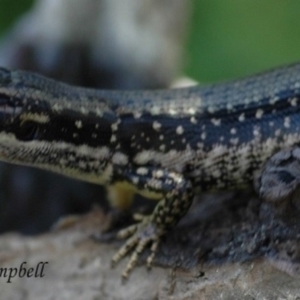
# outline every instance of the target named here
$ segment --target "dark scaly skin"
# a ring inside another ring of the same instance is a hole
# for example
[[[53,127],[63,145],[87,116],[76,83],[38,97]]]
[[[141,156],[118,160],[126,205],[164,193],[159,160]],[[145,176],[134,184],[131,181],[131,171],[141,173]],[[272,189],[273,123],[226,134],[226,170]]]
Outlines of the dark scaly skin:
[[[119,237],[129,237],[128,241],[113,258],[113,262],[118,262],[132,247],[134,251],[122,277],[127,277],[137,260],[138,256],[148,244],[152,243],[152,253],[148,260],[149,265],[158,246],[159,239],[183,217],[191,204],[195,192],[201,190],[226,189],[244,186],[252,182],[254,174],[268,158],[281,149],[298,145],[300,141],[300,113],[299,109],[300,85],[300,65],[296,64],[242,80],[200,87],[160,91],[130,91],[124,92],[83,89],[56,82],[34,74],[20,71],[10,72],[4,69],[0,69],[0,159],[13,163],[24,164],[46,169],[84,180],[105,185],[110,191],[112,203],[116,206],[125,207],[129,205],[133,194],[137,193],[150,198],[160,200],[151,216],[143,218],[140,223],[120,232]]]

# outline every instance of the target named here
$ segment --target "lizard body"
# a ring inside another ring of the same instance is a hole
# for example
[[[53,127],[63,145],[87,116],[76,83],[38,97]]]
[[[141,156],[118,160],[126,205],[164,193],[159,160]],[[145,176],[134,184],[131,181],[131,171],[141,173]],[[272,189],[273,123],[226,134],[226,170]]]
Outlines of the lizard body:
[[[126,277],[136,263],[138,256],[148,244],[152,243],[149,266],[158,247],[159,239],[183,217],[191,205],[194,194],[206,190],[235,188],[248,185],[253,181],[254,174],[274,154],[282,149],[298,146],[300,140],[300,63],[240,80],[217,84],[180,89],[153,91],[109,91],[80,88],[57,82],[29,72],[0,69],[0,159],[7,162],[38,167],[83,180],[107,186],[113,206],[128,208],[135,193],[159,201],[152,215],[143,218],[141,222],[121,231],[119,237],[129,237],[125,244],[113,258],[116,263],[133,248],[133,253],[122,277]]]

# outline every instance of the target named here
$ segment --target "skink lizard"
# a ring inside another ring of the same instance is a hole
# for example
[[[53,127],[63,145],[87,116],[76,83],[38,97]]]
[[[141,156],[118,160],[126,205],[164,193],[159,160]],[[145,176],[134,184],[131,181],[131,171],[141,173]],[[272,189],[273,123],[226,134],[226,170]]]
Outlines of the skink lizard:
[[[115,264],[131,251],[131,256],[122,276],[126,278],[135,266],[141,252],[150,244],[151,253],[147,260],[149,267],[153,259],[161,238],[185,215],[191,204],[195,193],[216,189],[233,189],[252,184],[255,172],[262,168],[260,175],[256,177],[256,189],[261,197],[273,201],[277,201],[293,192],[297,185],[300,172],[300,152],[298,147],[300,139],[300,63],[237,81],[181,89],[150,91],[114,91],[96,90],[70,86],[29,72],[0,69],[0,160],[41,168],[90,182],[106,185],[111,202],[115,207],[128,208],[135,193],[152,199],[159,200],[152,214],[144,217],[137,223],[120,231],[117,236],[128,240],[111,259]]]

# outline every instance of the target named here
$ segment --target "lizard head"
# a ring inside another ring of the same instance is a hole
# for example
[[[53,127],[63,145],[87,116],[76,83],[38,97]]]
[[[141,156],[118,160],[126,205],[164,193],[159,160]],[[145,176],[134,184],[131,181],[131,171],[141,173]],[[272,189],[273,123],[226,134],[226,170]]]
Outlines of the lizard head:
[[[85,105],[87,100],[82,89],[68,86],[32,73],[22,72],[11,72],[0,68],[0,160],[20,164],[46,169],[74,177],[81,177],[86,176],[88,181],[99,181],[99,177],[92,174],[101,174],[105,169],[111,154],[109,146],[111,138],[112,125],[117,119],[109,110],[104,102],[99,101],[92,107]]]
[[[15,142],[21,142],[37,140],[40,133],[41,126],[49,122],[49,117],[45,103],[37,95],[39,90],[26,86],[25,82],[19,74],[19,72],[12,72],[4,68],[0,68],[0,133],[1,135],[0,144],[2,144],[4,140],[9,141],[16,140]],[[17,73],[17,77],[13,75]]]
[[[10,74],[3,69],[0,69],[0,159],[3,160],[12,161],[17,163],[21,161],[25,163],[29,162],[33,157],[30,158],[29,152],[33,153],[33,144],[35,144],[37,152],[43,145],[41,139],[43,132],[43,128],[50,120],[47,110],[43,102],[36,99],[30,99],[22,85],[16,86],[10,79]]]

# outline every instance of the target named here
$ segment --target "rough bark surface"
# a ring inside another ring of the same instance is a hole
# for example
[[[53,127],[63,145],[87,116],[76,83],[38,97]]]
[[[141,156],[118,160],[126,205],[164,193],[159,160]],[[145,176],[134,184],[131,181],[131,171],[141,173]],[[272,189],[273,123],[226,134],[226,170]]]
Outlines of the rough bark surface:
[[[196,202],[190,213],[164,241],[158,253],[153,269],[149,273],[144,266],[139,266],[125,283],[121,281],[120,274],[125,262],[111,269],[110,258],[121,242],[100,243],[91,238],[108,224],[110,219],[97,208],[84,217],[65,218],[58,228],[47,234],[34,237],[25,237],[14,233],[3,235],[0,239],[0,268],[19,267],[23,261],[29,267],[36,267],[39,262],[50,262],[46,265],[44,278],[12,278],[11,283],[7,283],[8,278],[0,276],[0,289],[1,299],[46,299],[94,299],[173,299],[300,299],[300,276],[299,265],[300,247],[298,231],[280,221],[267,220],[253,222],[259,203],[255,197],[249,201],[241,200],[240,195],[205,196],[202,203]]]

